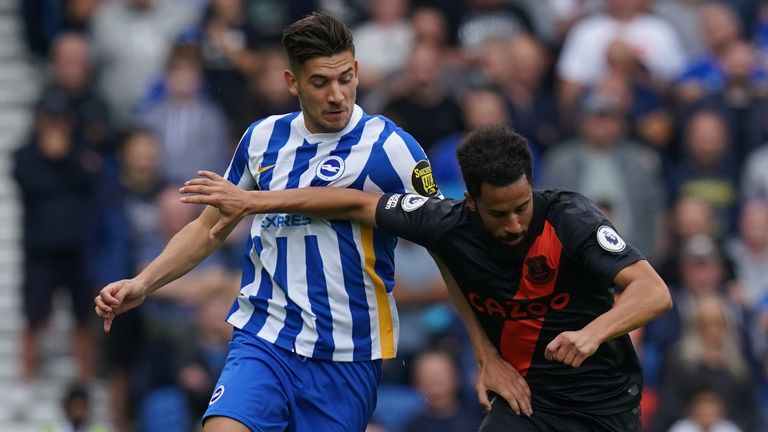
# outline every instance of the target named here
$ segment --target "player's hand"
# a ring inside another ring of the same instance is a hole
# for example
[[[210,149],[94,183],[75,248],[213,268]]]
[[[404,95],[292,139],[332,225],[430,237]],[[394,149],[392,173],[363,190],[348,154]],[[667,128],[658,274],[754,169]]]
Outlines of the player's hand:
[[[146,299],[146,287],[141,283],[135,279],[125,279],[111,283],[101,290],[94,300],[96,314],[104,320],[103,328],[105,332],[109,332],[113,321],[117,315],[137,307]]]
[[[561,333],[546,346],[544,355],[547,360],[560,362],[573,367],[579,367],[586,359],[594,354],[600,345],[600,341],[596,340],[591,333],[585,330],[578,331],[569,331]]]
[[[488,397],[488,391],[493,392],[506,400],[512,410],[517,414],[530,416],[533,412],[530,400],[531,394],[528,384],[516,369],[496,353],[491,355],[479,362],[476,388],[480,404],[486,412],[491,411],[491,403]]]
[[[197,172],[202,178],[191,179],[178,191],[184,194],[195,194],[183,196],[180,200],[185,203],[200,204],[206,204],[217,208],[222,216],[209,233],[211,239],[215,238],[223,229],[247,215],[247,192],[239,188],[226,179],[213,172],[203,170]]]

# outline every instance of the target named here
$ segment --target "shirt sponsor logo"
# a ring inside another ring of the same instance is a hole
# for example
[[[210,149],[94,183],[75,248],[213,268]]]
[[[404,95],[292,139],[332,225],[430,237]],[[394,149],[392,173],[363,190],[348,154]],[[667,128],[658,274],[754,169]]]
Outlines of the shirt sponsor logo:
[[[294,215],[287,214],[283,215],[266,215],[262,221],[261,226],[262,229],[273,229],[285,227],[292,227],[308,225],[312,223],[312,219],[310,217],[303,215]]]
[[[428,199],[427,197],[415,194],[406,194],[403,198],[401,204],[402,209],[406,212],[411,212],[421,207]]]
[[[219,385],[214,391],[211,398],[209,402],[209,406],[214,404],[221,398],[224,393],[225,389],[225,385]]]
[[[526,278],[530,281],[536,284],[545,284],[552,280],[555,275],[555,269],[550,267],[545,256],[541,255],[530,258],[526,260],[527,270]]]
[[[325,181],[332,181],[338,179],[343,173],[345,169],[345,164],[343,159],[337,156],[328,156],[322,160],[317,167],[316,173],[319,178]]]
[[[438,188],[435,182],[432,172],[432,168],[427,160],[421,160],[414,166],[411,178],[413,189],[421,195],[428,196],[436,196],[438,193]]]
[[[625,242],[611,226],[603,225],[597,229],[597,240],[600,246],[605,250],[609,252],[616,253],[623,251],[626,246]]]
[[[551,311],[561,310],[569,304],[570,300],[570,294],[566,292],[546,296],[533,299],[520,299],[498,300],[492,297],[483,297],[476,293],[472,292],[466,296],[471,306],[478,312],[489,316],[496,315],[507,320],[519,320],[534,319],[543,317]]]
[[[401,196],[400,194],[394,194],[389,197],[385,206],[385,210],[390,210],[396,207]]]

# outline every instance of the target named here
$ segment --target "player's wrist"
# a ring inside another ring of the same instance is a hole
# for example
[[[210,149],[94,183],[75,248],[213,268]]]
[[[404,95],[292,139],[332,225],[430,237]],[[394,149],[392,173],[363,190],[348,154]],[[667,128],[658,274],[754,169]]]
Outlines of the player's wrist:
[[[480,367],[486,364],[495,360],[502,359],[500,355],[496,349],[492,345],[488,344],[483,346],[476,346],[475,351],[476,361]]]
[[[142,296],[146,296],[151,293],[150,289],[151,285],[146,279],[143,275],[138,275],[131,280],[136,288],[136,292]]]
[[[269,202],[270,194],[265,194],[261,191],[256,190],[247,192],[245,201],[244,215],[257,214],[265,213],[270,211]]]

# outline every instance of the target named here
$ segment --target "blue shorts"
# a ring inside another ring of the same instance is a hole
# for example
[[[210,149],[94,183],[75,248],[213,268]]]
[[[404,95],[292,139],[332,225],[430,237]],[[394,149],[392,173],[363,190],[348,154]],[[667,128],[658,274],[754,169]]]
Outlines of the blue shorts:
[[[359,432],[364,430],[376,406],[377,388],[381,371],[381,360],[350,362],[337,362],[311,359],[301,356],[270,343],[246,331],[235,329],[225,366],[217,383],[202,422],[213,416],[222,416],[234,419],[245,425],[255,432]]]

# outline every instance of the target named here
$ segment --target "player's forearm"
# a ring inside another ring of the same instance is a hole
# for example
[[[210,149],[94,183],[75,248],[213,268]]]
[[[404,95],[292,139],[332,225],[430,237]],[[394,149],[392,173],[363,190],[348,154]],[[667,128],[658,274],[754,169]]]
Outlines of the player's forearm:
[[[438,258],[433,255],[445,282],[448,293],[468,333],[475,355],[476,361],[481,365],[488,356],[498,354],[497,350],[490,340],[471,309],[467,301],[450,272],[447,268]]]
[[[642,326],[671,308],[672,304],[670,296],[665,284],[656,281],[644,279],[640,279],[632,282],[626,286],[613,308],[600,316],[584,328],[594,333],[601,343],[627,333]]]
[[[142,270],[136,278],[142,282],[146,288],[147,295],[182,276],[194,268],[220,246],[225,237],[211,239],[208,233],[210,229],[201,219],[196,219],[180,230],[169,242],[161,254]]]
[[[375,225],[375,211],[380,195],[353,189],[325,187],[267,191],[250,191],[247,207],[247,213],[251,214],[270,213],[295,213],[316,215],[328,219],[344,219],[368,225]]]

